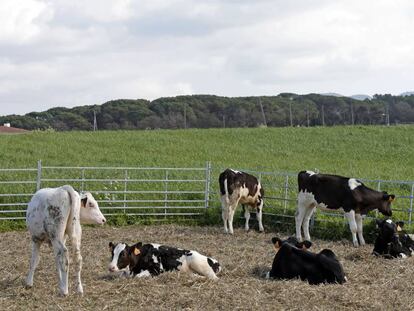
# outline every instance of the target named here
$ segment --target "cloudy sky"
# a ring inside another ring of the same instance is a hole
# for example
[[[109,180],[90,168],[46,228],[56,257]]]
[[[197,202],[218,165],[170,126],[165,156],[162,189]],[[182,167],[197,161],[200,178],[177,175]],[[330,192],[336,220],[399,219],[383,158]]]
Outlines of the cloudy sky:
[[[227,96],[274,95],[284,92],[294,92],[300,94],[334,92],[346,95],[385,93],[397,94],[414,90],[414,0],[345,0],[341,1],[327,0],[227,0],[0,0],[0,115],[19,114],[61,106],[69,107],[102,103],[108,100],[122,98],[143,98],[148,99],[186,94],[214,94]]]

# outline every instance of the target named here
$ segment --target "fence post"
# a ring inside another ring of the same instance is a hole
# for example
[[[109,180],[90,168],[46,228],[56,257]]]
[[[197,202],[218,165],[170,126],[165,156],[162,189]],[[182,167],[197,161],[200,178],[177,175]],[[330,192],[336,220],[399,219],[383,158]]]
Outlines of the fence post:
[[[205,177],[206,181],[205,188],[205,208],[207,209],[209,206],[209,201],[210,187],[211,169],[211,164],[208,160],[206,163],[206,170]]]
[[[378,181],[377,191],[381,191],[381,181]],[[375,212],[375,217],[378,218],[378,209],[376,209]]]
[[[165,172],[164,193],[164,218],[167,218],[168,199],[168,188],[169,172],[167,169]]]
[[[124,214],[126,214],[126,205],[127,195],[127,191],[128,187],[127,189],[128,177],[128,170],[125,170],[124,179],[124,194],[123,198],[124,200],[123,204],[124,208]]]
[[[284,214],[286,214],[288,198],[288,194],[289,180],[289,175],[286,175],[285,181],[285,185],[284,202]]]
[[[412,212],[413,208],[414,192],[414,183],[413,183],[411,188],[410,201],[409,218],[409,225],[411,225],[412,221]]]
[[[37,172],[36,189],[37,191],[40,190],[41,186],[42,168],[41,160],[38,160],[37,165]]]

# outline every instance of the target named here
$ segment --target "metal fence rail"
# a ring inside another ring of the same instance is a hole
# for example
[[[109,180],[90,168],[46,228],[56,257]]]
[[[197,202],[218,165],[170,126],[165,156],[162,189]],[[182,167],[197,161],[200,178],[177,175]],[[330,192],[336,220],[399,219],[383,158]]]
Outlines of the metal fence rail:
[[[191,217],[202,215],[206,207],[220,207],[218,183],[218,175],[225,168],[212,168],[210,162],[206,163],[205,167],[194,168],[154,167],[72,167],[44,166],[39,160],[37,168],[0,169],[0,220],[10,220],[25,219],[25,213],[28,202],[37,189],[48,187],[55,187],[70,183],[78,191],[90,191],[97,200],[103,212],[107,216],[125,215],[162,217],[175,216],[187,216]],[[286,221],[293,219],[296,208],[297,186],[297,174],[289,172],[276,172],[247,170],[239,169],[258,177],[265,189],[264,214],[268,217],[274,217]],[[368,186],[374,189],[387,191],[395,194],[397,199],[393,204],[393,218],[406,221],[411,226],[414,200],[414,181],[400,181],[360,179]],[[312,226],[316,220],[323,222],[344,217],[342,213],[317,210],[311,223]],[[367,217],[377,217],[378,211],[372,213]]]
[[[146,167],[69,167],[43,166],[39,160],[37,168],[19,169],[0,169],[0,220],[10,220],[25,219],[25,215],[27,204],[31,197],[38,189],[48,187],[56,187],[66,184],[71,184],[77,191],[88,191],[92,193],[97,201],[104,215],[109,216],[124,215],[165,217],[170,216],[194,216],[201,215],[203,210],[209,206],[210,170],[210,163],[206,163],[205,167],[198,168]]]

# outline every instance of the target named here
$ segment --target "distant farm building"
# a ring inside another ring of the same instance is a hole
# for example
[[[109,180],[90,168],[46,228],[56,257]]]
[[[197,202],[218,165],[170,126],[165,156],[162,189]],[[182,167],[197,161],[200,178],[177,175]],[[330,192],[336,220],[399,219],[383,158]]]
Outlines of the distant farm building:
[[[28,132],[27,130],[19,128],[12,127],[10,124],[11,123],[4,123],[4,124],[2,127],[0,124],[0,134],[14,134]]]

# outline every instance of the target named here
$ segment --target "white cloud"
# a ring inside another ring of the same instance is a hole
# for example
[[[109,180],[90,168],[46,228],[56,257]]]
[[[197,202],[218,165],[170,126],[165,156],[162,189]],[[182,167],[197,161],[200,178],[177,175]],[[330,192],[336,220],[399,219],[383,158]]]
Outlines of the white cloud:
[[[384,1],[329,0],[309,1],[304,0],[282,1],[270,0],[252,1],[236,0],[232,1],[148,0],[133,1],[129,0],[59,0],[55,1],[25,0],[3,0],[0,4],[0,115],[44,110],[56,106],[69,106],[102,103],[107,100],[118,98],[153,98],[186,94],[207,93],[232,96],[255,95],[275,95],[281,92],[335,92],[350,95],[356,93],[397,93],[412,89],[414,81],[414,3],[408,0]]]

